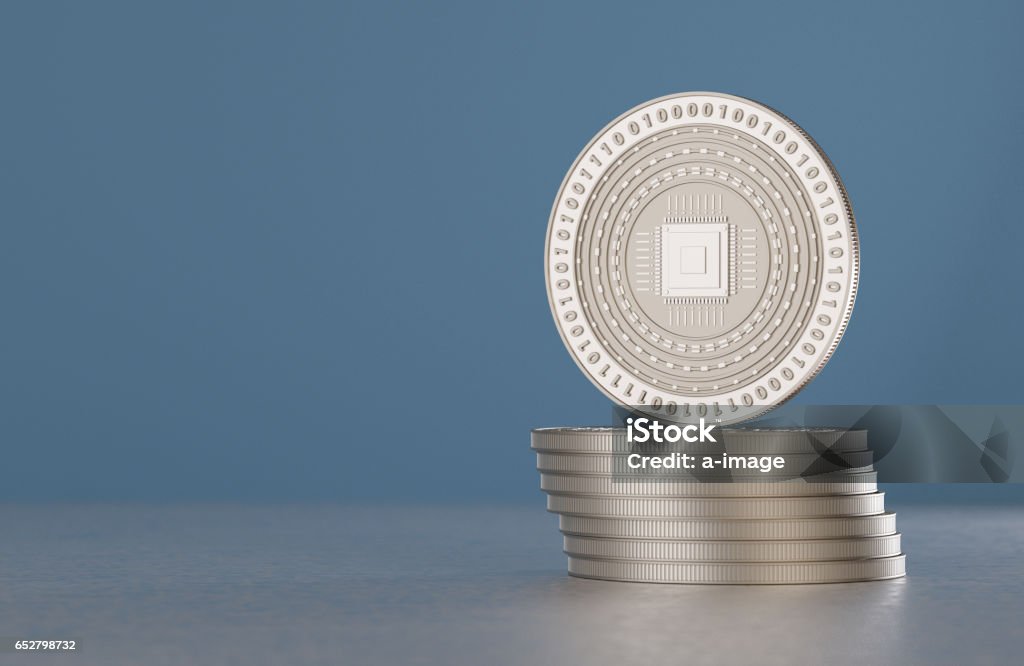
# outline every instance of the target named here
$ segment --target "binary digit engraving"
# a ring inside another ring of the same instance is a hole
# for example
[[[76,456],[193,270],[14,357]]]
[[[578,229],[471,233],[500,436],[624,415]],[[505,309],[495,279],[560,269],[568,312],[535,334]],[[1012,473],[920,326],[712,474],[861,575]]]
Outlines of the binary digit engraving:
[[[663,416],[706,414],[727,423],[742,421],[790,398],[821,369],[838,343],[853,308],[859,264],[856,228],[845,191],[825,155],[796,124],[773,110],[746,99],[711,93],[685,93],[655,100],[631,110],[604,129],[579,156],[562,185],[551,214],[546,246],[546,273],[550,304],[563,340],[586,375],[612,400]]]

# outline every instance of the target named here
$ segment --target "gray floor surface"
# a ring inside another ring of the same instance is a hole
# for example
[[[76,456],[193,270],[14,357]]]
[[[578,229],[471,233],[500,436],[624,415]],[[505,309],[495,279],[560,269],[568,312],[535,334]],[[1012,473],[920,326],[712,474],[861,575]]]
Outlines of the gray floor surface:
[[[974,664],[1020,663],[1024,641],[1024,508],[1016,506],[895,505],[910,573],[907,579],[874,583],[769,587],[704,587],[613,583],[568,578],[555,516],[545,513],[541,498],[532,506],[165,505],[0,506],[0,637],[80,640],[75,654],[0,653],[2,664],[550,664],[849,663]]]

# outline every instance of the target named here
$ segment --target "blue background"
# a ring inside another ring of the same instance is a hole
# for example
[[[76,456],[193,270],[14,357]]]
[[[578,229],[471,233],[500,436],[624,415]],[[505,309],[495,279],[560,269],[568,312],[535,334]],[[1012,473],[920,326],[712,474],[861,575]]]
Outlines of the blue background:
[[[758,99],[790,115],[818,140],[835,162],[851,194],[863,245],[863,279],[853,321],[835,357],[801,397],[813,403],[1020,403],[1021,304],[1022,55],[1020,3],[673,2],[635,3],[6,2],[0,8],[0,170],[2,330],[0,337],[0,432],[4,449],[0,498],[12,500],[109,499],[503,499],[539,496],[527,434],[532,426],[605,422],[610,405],[573,365],[550,320],[541,271],[548,211],[564,172],[587,140],[611,118],[648,98],[685,90],[719,90]]]

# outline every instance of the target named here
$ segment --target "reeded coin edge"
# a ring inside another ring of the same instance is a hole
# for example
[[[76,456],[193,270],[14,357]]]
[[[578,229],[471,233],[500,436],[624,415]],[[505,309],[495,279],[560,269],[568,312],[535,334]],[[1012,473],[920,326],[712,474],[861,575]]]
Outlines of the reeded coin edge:
[[[687,521],[695,518],[714,519],[765,519],[811,517],[827,518],[878,515],[884,512],[884,492],[878,492],[855,495],[756,498],[740,497],[665,498],[661,497],[604,497],[569,495],[547,495],[547,509],[551,512],[566,515],[621,518],[633,520],[657,519]]]
[[[649,562],[612,560],[568,556],[569,574],[577,577],[629,582],[696,584],[783,584],[856,582],[899,578],[906,575],[904,553],[892,557],[852,560],[786,563],[692,562]]]
[[[887,511],[876,515],[863,516],[763,519],[707,519],[677,520],[655,519],[635,520],[630,518],[559,515],[559,529],[562,534],[627,539],[642,538],[704,540],[784,540],[814,538],[855,538],[896,534],[895,512]]]
[[[764,540],[741,541],[735,540],[635,539],[611,539],[589,536],[563,535],[563,553],[574,557],[607,559],[627,561],[686,562],[803,562],[869,559],[895,556],[901,553],[901,533],[887,535],[853,538],[823,539]]]
[[[638,479],[621,479],[617,476],[555,473],[541,473],[541,490],[552,495],[564,495],[612,497],[731,497],[761,498],[859,495],[877,492],[877,472],[865,472],[854,476],[860,476],[863,480],[852,479],[847,481],[804,481],[800,479],[777,481],[746,481],[706,482],[698,480]]]

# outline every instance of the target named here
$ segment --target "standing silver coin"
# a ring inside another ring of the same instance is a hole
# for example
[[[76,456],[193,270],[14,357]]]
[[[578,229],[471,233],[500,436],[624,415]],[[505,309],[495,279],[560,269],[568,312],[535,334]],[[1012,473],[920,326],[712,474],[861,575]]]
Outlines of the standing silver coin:
[[[728,424],[751,418],[789,399],[818,373],[835,349],[850,318],[857,285],[859,257],[856,227],[846,192],[828,158],[801,128],[777,111],[747,99],[716,93],[682,93],[649,101],[620,116],[599,133],[579,155],[562,184],[552,210],[547,235],[545,267],[550,306],[563,340],[579,367],[611,400],[663,417],[707,415]]]

